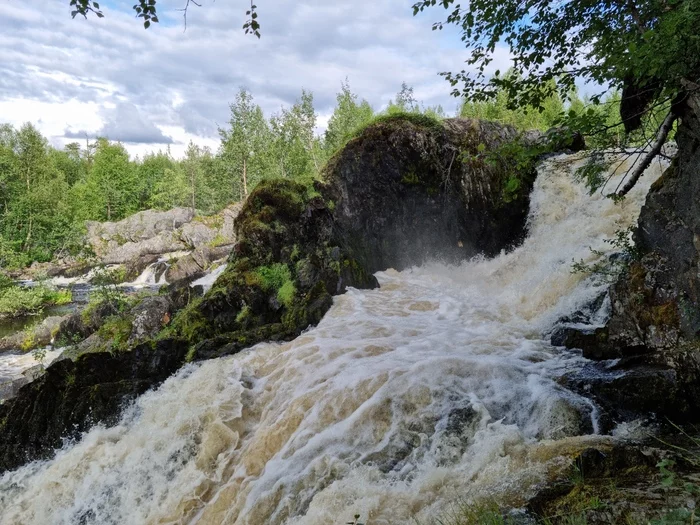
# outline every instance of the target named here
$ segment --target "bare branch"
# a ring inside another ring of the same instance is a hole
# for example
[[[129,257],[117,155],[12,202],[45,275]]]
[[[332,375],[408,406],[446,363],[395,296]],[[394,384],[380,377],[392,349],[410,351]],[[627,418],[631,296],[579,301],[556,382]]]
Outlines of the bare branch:
[[[657,132],[656,137],[650,149],[642,160],[631,173],[630,177],[620,191],[613,195],[618,198],[624,196],[631,190],[655,157],[659,154],[677,117],[673,111],[669,111]]]
[[[201,4],[194,0],[187,0],[185,5],[183,9],[178,9],[183,12],[184,24],[184,28],[183,32],[186,31],[187,27],[187,17],[188,9],[191,3],[198,7],[201,7]]]

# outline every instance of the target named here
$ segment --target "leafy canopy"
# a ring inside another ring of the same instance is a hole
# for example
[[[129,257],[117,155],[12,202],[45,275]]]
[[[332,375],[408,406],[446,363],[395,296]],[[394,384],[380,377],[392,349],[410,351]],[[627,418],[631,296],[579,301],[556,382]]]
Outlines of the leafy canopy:
[[[152,23],[158,23],[159,21],[157,14],[157,0],[139,0],[132,6],[137,18],[143,19],[144,28],[148,29]],[[87,18],[88,15],[93,14],[99,18],[103,18],[104,16],[99,3],[93,0],[70,0],[71,12],[71,16],[74,18],[79,15]],[[246,34],[251,34],[260,38],[260,24],[258,18],[257,7],[252,1],[250,7],[246,12],[247,19],[243,26]],[[183,6],[180,10],[183,14],[186,25],[188,9],[192,4],[198,7],[202,5],[196,0],[183,0]]]
[[[460,27],[462,40],[470,53],[466,63],[468,68],[456,73],[442,73],[454,87],[453,93],[477,101],[487,100],[504,89],[514,105],[542,107],[542,103],[557,89],[561,94],[571,93],[577,79],[621,89],[631,84],[652,90],[671,98],[681,90],[681,81],[698,74],[700,62],[700,0],[533,0],[471,0],[463,5],[451,0],[421,0],[413,5],[414,15],[438,4],[450,12],[445,21],[434,24],[433,29],[441,30],[446,23]],[[513,75],[501,75],[493,67],[493,62],[501,46],[506,46],[513,59]]]

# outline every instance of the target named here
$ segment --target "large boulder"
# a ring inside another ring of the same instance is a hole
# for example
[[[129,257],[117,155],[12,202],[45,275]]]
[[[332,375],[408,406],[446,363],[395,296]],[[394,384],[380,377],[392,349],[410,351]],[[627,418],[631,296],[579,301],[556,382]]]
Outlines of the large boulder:
[[[370,127],[358,138],[350,142],[329,164],[324,173],[326,184],[321,191],[333,210],[334,225],[345,244],[351,247],[366,270],[373,272],[391,267],[399,270],[428,260],[443,259],[454,263],[480,253],[493,255],[523,239],[529,204],[528,195],[535,177],[534,163],[520,170],[502,161],[506,154],[489,159],[488,154],[519,138],[514,129],[491,122],[468,119],[448,119],[440,123],[416,117],[416,120],[387,120]],[[504,195],[506,183],[512,176],[519,181],[518,191],[511,195]],[[532,133],[527,142],[532,144],[541,137]]]
[[[347,287],[370,288],[378,285],[372,273],[391,267],[400,269],[432,259],[462,260],[478,253],[495,254],[523,238],[528,208],[528,194],[535,176],[534,161],[516,164],[505,153],[495,154],[504,145],[520,139],[512,128],[475,120],[453,119],[439,122],[420,116],[386,118],[367,128],[332,159],[317,182],[312,187],[285,180],[262,182],[247,200],[236,221],[237,242],[227,268],[203,299],[174,320],[173,335],[194,344],[190,358],[202,359],[231,353],[264,339],[291,339],[319,320],[331,305],[331,296],[344,292]],[[515,191],[507,192],[507,181],[518,180]]]
[[[97,255],[103,257],[118,247],[130,242],[135,243],[151,239],[163,233],[172,232],[183,225],[190,222],[194,216],[192,208],[175,208],[167,211],[146,210],[135,214],[117,222],[101,222],[90,221],[86,223],[88,241]]]
[[[205,248],[227,247],[226,255],[235,242],[235,233],[233,229],[233,222],[241,208],[241,204],[233,204],[217,214],[210,216],[195,216],[191,208],[177,208],[166,211],[145,210],[117,222],[87,222],[87,242],[103,264],[126,264],[128,275],[133,276],[137,268],[143,269],[143,262],[155,256]]]

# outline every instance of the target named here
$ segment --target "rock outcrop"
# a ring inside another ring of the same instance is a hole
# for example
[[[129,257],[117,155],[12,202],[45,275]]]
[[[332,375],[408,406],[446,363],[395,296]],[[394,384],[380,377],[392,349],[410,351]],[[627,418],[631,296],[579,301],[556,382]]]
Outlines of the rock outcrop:
[[[463,260],[478,253],[493,255],[522,239],[529,206],[528,196],[536,174],[533,164],[519,171],[501,157],[494,163],[488,162],[488,153],[518,138],[515,129],[490,122],[467,119],[448,119],[439,124],[427,120],[418,123],[404,122],[400,126],[390,120],[371,126],[358,138],[350,142],[329,164],[323,176],[327,182],[321,190],[327,202],[333,205],[334,226],[345,245],[350,246],[365,269],[373,272],[391,267],[400,270],[429,260],[443,259],[449,262]],[[508,179],[515,176],[521,184],[516,193],[506,196],[504,192]],[[532,145],[542,137],[534,133],[527,142]]]
[[[685,100],[677,135],[678,153],[671,166],[652,187],[640,215],[635,239],[642,256],[632,263],[610,290],[611,308],[610,319],[605,327],[588,334],[579,334],[569,341],[569,346],[582,348],[584,356],[603,363],[589,365],[580,375],[570,378],[571,385],[594,396],[617,421],[653,414],[677,422],[700,420],[700,334],[700,180],[700,97],[696,92]]]

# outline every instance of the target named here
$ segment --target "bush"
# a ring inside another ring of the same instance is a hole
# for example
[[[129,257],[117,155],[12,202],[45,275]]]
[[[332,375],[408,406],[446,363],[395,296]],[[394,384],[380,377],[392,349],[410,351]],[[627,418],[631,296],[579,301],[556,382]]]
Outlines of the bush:
[[[15,285],[0,288],[0,317],[15,317],[27,315],[35,315],[41,313],[45,307],[49,306],[69,304],[72,300],[72,294],[70,290],[57,290],[44,285],[40,285],[32,287],[22,287]]]

